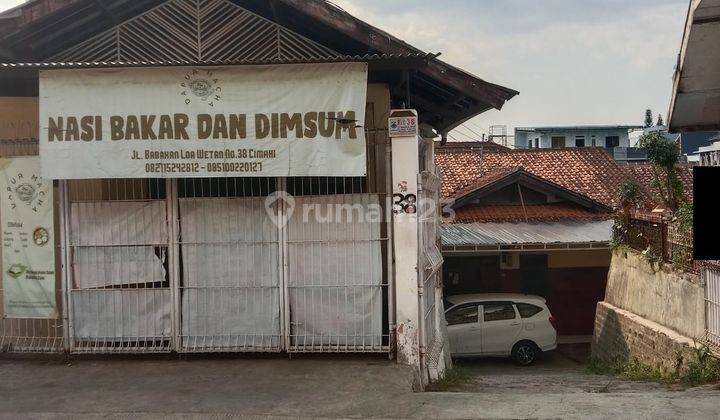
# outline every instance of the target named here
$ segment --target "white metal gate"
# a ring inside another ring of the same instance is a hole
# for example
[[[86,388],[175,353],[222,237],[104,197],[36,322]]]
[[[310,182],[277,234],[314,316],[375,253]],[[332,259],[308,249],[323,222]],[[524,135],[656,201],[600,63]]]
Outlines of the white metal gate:
[[[386,352],[390,350],[388,232],[384,195],[363,193],[365,180],[291,180],[268,178],[241,178],[233,179],[119,180],[69,181],[64,188],[67,250],[66,277],[68,295],[69,351],[94,353],[177,352]],[[289,199],[279,199],[275,196],[280,186],[289,190]]]
[[[276,206],[266,208],[266,197],[274,187],[275,179],[246,180],[240,179],[221,180],[179,180],[179,203],[176,224],[179,228],[179,276],[181,351],[186,352],[221,352],[252,351],[272,352],[281,350],[281,290],[279,258],[280,252],[280,230],[271,220],[267,210],[277,212]]]
[[[165,180],[92,180],[71,182],[64,192],[67,249],[65,265],[68,296],[68,312],[70,347],[73,352],[164,352],[173,350],[173,322],[172,287],[168,270],[168,252],[170,241]]]
[[[386,239],[381,236],[382,209],[380,196],[371,194],[349,194],[351,195],[307,196],[297,198],[293,215],[289,220],[287,231],[288,308],[290,331],[289,350],[295,352],[375,352],[388,351],[388,334],[383,332],[383,296],[387,296],[383,282],[383,264],[381,246]]]
[[[438,303],[442,300],[441,285],[441,268],[443,264],[443,259],[439,244],[440,197],[441,179],[437,173],[429,171],[423,171],[419,177],[419,195],[418,199],[419,225],[419,254],[418,258],[420,266],[418,270],[419,288],[421,290],[420,303],[422,310],[422,318],[421,345],[425,350],[431,361],[436,362],[442,347],[442,337],[440,333],[441,321],[444,317]]]
[[[705,280],[706,300],[706,314],[707,336],[707,342],[716,349],[720,349],[720,267],[714,265],[704,267],[703,270]]]

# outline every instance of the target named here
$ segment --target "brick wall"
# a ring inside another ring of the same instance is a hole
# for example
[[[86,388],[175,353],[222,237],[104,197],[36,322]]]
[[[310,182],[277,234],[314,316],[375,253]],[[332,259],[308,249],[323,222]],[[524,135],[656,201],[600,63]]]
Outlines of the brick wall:
[[[643,364],[655,367],[667,373],[674,373],[677,369],[681,371],[686,368],[688,363],[695,359],[694,344],[693,340],[663,326],[605,302],[600,302],[597,307],[592,352],[593,356],[606,361],[612,361],[618,358],[625,360],[636,359]]]

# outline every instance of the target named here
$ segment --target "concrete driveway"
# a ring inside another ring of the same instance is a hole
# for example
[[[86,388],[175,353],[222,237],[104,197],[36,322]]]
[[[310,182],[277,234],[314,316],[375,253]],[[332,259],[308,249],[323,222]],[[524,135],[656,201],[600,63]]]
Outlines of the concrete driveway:
[[[561,393],[566,394],[589,393],[634,393],[672,391],[676,392],[684,388],[677,386],[669,386],[652,382],[637,382],[620,380],[612,377],[588,374],[586,368],[590,355],[590,344],[575,344],[571,345],[562,345],[555,351],[543,355],[533,366],[526,367],[516,366],[508,359],[465,359],[456,361],[459,367],[469,377],[468,381],[451,385],[447,391],[454,392],[466,392],[490,394],[518,392],[532,394],[548,394]]]

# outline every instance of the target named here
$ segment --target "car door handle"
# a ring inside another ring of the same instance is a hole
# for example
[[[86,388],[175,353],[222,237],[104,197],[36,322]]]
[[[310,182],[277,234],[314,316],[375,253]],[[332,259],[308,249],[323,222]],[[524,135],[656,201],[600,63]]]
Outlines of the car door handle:
[[[510,324],[512,326],[518,326],[522,324],[519,322],[515,322]]]

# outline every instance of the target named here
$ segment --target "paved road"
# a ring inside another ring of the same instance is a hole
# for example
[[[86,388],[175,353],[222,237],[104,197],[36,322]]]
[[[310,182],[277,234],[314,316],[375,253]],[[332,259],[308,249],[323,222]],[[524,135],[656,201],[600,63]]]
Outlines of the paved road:
[[[475,368],[482,372],[480,385],[452,393],[412,393],[410,372],[381,358],[343,359],[306,359],[260,358],[236,360],[131,360],[79,361],[70,365],[54,362],[0,360],[0,419],[32,418],[49,419],[137,418],[142,419],[167,418],[191,419],[200,418],[426,418],[430,419],[511,418],[720,418],[720,391],[714,388],[674,391],[658,387],[606,392],[588,392],[584,389],[545,387],[536,383],[526,387],[519,387],[527,373],[513,374],[514,367],[497,362],[480,362]],[[560,374],[539,364],[535,380],[540,381],[549,374]]]

